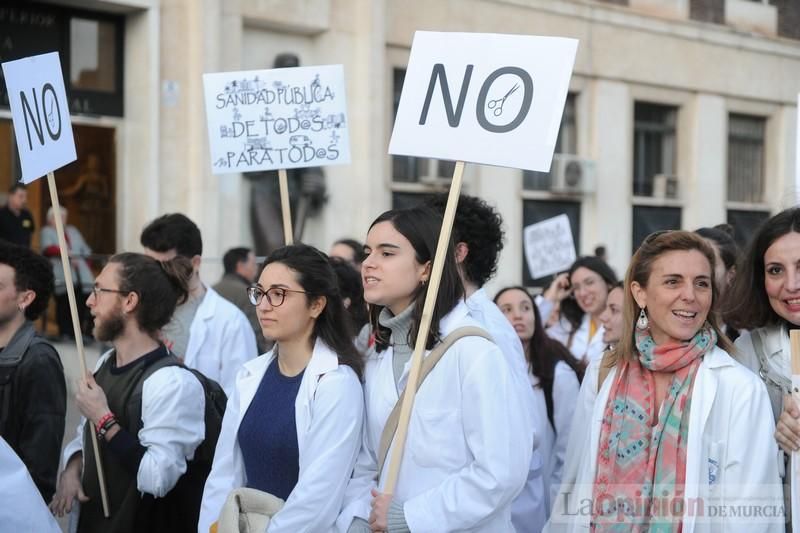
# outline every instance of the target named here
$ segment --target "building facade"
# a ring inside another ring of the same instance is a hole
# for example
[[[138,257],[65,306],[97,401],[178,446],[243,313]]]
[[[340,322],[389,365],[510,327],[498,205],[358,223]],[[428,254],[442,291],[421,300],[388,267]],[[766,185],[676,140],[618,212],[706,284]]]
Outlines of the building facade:
[[[416,202],[422,195],[446,189],[454,163],[387,155],[387,147],[415,29],[566,36],[581,40],[551,172],[542,173],[467,164],[464,191],[482,197],[498,207],[506,221],[506,243],[496,283],[533,283],[523,263],[523,227],[563,212],[570,217],[579,253],[591,254],[596,244],[605,244],[611,264],[621,275],[635,246],[651,231],[668,228],[690,229],[730,222],[742,241],[768,215],[795,203],[796,106],[800,87],[800,3],[792,0],[183,0],[66,0],[62,1],[5,3],[0,8],[0,60],[60,50],[71,103],[79,160],[55,174],[72,222],[81,228],[99,253],[139,249],[138,238],[142,225],[162,212],[182,211],[199,223],[203,232],[206,257],[218,259],[227,248],[252,242],[249,210],[252,181],[243,175],[211,175],[203,100],[202,73],[271,67],[278,53],[295,53],[303,65],[343,63],[346,75],[352,164],[326,168],[327,203],[305,223],[303,240],[325,249],[338,237],[364,238],[369,223],[383,210]],[[0,95],[0,185],[5,190],[18,174],[5,93]],[[40,224],[48,202],[45,184],[31,187],[31,204]]]

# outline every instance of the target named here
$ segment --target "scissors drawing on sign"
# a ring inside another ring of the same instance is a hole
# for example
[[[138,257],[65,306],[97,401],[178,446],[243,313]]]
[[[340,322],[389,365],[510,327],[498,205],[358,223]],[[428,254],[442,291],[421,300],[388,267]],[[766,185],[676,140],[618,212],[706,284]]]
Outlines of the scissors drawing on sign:
[[[503,111],[503,106],[506,99],[513,93],[518,89],[519,85],[517,82],[502,98],[489,101],[488,104],[488,108],[494,110],[493,113],[495,117],[499,117]]]

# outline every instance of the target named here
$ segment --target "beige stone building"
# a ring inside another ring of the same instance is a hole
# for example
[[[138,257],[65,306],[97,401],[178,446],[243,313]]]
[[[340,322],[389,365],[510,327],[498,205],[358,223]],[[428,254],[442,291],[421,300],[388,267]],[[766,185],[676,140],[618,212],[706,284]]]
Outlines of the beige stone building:
[[[201,75],[205,72],[271,67],[277,53],[294,52],[303,65],[342,63],[346,71],[352,164],[325,168],[328,202],[306,222],[303,239],[324,249],[342,235],[362,239],[371,220],[383,210],[413,202],[418,195],[445,188],[452,163],[386,155],[392,125],[414,30],[491,32],[575,37],[580,43],[554,164],[549,175],[468,164],[464,192],[485,197],[505,216],[507,241],[496,284],[529,281],[523,265],[522,230],[526,225],[563,212],[571,218],[580,253],[592,253],[595,244],[606,244],[611,264],[621,274],[635,244],[651,230],[669,227],[692,229],[729,221],[743,240],[761,218],[794,202],[797,100],[800,89],[800,8],[790,0],[262,0],[50,0],[0,3],[0,59],[5,60],[59,49],[72,105],[79,161],[56,174],[73,222],[84,230],[96,251],[137,250],[141,226],[162,212],[183,211],[202,226],[207,257],[218,259],[227,247],[252,243],[249,214],[251,181],[241,175],[213,176],[210,171]],[[18,173],[5,93],[0,94],[0,184],[5,190]],[[44,185],[31,187],[31,205],[40,223],[48,203]]]

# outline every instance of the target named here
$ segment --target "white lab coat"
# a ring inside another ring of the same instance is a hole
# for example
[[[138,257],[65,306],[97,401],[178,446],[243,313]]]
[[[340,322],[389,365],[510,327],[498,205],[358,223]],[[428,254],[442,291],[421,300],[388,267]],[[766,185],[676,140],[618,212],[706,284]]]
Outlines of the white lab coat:
[[[186,366],[199,370],[207,377],[218,382],[223,388],[228,398],[232,394],[238,369],[247,361],[256,357],[258,353],[255,336],[251,326],[243,312],[209,287],[191,323],[187,351],[183,361]]]
[[[146,450],[141,460],[137,474],[137,486],[140,492],[162,497],[170,491],[187,469],[187,461],[193,459],[195,450],[205,437],[205,394],[200,381],[189,371],[175,365],[157,370],[144,381],[142,388],[142,428],[136,436]],[[81,417],[74,439],[66,445],[62,454],[64,467],[73,454],[83,450],[84,427],[86,419]],[[110,349],[96,362],[95,373],[114,352]]]
[[[540,434],[541,447],[546,458],[544,465],[544,476],[546,500],[548,514],[556,495],[561,478],[574,411],[580,388],[580,383],[574,371],[564,361],[559,361],[556,365],[554,372],[553,394],[553,419],[555,430],[548,419],[544,391],[539,385],[539,379],[531,374],[530,382],[535,388],[535,394],[540,399],[541,409],[536,416],[545,422]]]
[[[540,532],[549,514],[550,507],[546,493],[548,484],[545,479],[545,464],[551,456],[552,447],[543,448],[543,433],[549,429],[544,398],[543,394],[536,394],[529,378],[530,374],[519,336],[494,302],[488,298],[483,287],[472,294],[466,301],[470,316],[479,322],[490,334],[505,358],[511,371],[520,396],[528,413],[527,420],[533,436],[533,451],[526,485],[512,503],[512,521],[517,533],[536,533]],[[520,432],[526,429],[520,425]]]
[[[773,436],[774,426],[768,397],[763,384],[754,374],[735,361],[722,348],[716,347],[705,356],[696,375],[692,393],[686,461],[686,507],[683,519],[683,533],[706,532],[783,532],[783,497],[778,470],[779,452]],[[575,413],[560,490],[546,532],[573,532],[589,530],[591,518],[589,507],[595,475],[601,422],[616,370],[612,369],[597,393],[600,360],[591,362],[583,381]],[[744,518],[732,516],[741,506],[751,510],[757,507],[767,518]],[[698,501],[702,502],[705,516],[698,516]]]
[[[552,338],[565,345],[577,359],[585,361],[588,364],[597,359],[601,359],[606,346],[602,339],[604,331],[604,326],[599,326],[591,338],[589,338],[590,322],[590,315],[585,312],[580,326],[575,332],[570,342],[571,325],[566,319],[562,317],[552,326],[546,329],[547,334]]]
[[[481,337],[465,337],[457,341],[442,358],[420,387],[414,402],[403,457],[393,498],[402,503],[406,522],[413,533],[458,531],[495,533],[512,532],[510,505],[526,482],[533,446],[532,431],[518,429],[525,424],[526,411],[517,393],[511,372],[505,359],[493,343]],[[399,396],[393,373],[391,347],[382,352],[368,351],[365,375],[366,422],[363,445],[346,493],[344,508],[337,522],[338,531],[346,532],[355,516],[367,520],[370,512],[370,489],[375,487],[379,441],[386,421]],[[453,310],[441,320],[440,331],[444,337],[458,327],[481,325],[468,316],[468,307],[460,301]],[[379,486],[382,491],[392,452],[390,447]],[[406,364],[398,386],[404,389],[411,361]]]
[[[753,335],[758,334],[762,340],[763,348],[769,368],[764,370],[792,380],[791,363],[791,351],[788,328],[784,325],[770,325],[756,330],[743,332],[735,342],[737,360],[754,372],[757,376],[762,376],[761,365],[753,343]],[[789,475],[787,480],[791,486],[791,514],[793,523],[798,524],[792,531],[800,532],[800,493],[796,484],[790,482],[798,476]],[[774,420],[778,420],[783,408],[783,393],[779,392],[776,387],[768,386]],[[798,452],[790,455],[791,461],[788,467],[788,472],[797,472]],[[782,477],[786,478],[786,469],[782,460],[779,465]]]
[[[311,358],[303,376],[295,403],[295,412],[299,460],[298,482],[281,510],[273,516],[267,531],[271,533],[325,532],[331,530],[341,507],[345,489],[359,451],[363,421],[363,391],[359,379],[350,367],[340,364],[337,356],[325,343],[318,339],[315,344]],[[246,485],[244,464],[238,441],[239,426],[251,403],[266,371],[275,356],[274,349],[268,353],[248,362],[239,370],[233,395],[228,402],[211,472],[205,485],[198,528],[198,533],[207,533],[211,524],[217,520],[221,509],[230,491]]]
[[[60,533],[61,529],[52,515],[28,472],[26,466],[2,437],[0,437],[0,502],[0,530],[18,533]]]

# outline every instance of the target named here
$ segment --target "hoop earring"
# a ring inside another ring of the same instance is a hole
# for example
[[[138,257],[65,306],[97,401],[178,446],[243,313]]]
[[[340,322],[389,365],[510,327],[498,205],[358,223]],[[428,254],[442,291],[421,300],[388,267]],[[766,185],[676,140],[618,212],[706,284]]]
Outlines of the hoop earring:
[[[649,326],[649,321],[644,309],[643,307],[640,311],[639,317],[636,322],[636,328],[641,331],[647,330]]]

